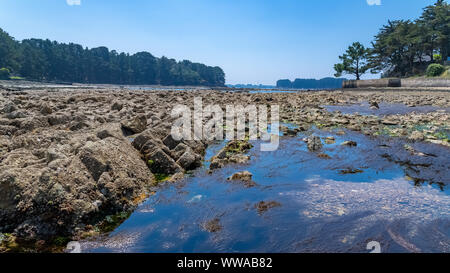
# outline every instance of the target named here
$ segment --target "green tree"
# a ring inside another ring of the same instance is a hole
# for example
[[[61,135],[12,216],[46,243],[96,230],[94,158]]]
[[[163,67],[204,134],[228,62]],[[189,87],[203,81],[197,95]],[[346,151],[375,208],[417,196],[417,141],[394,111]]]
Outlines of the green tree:
[[[124,53],[119,53],[114,50],[110,51],[107,47],[84,48],[80,45],[71,43],[67,44],[54,41],[38,39],[26,39],[21,42],[17,42],[0,28],[0,67],[8,68],[13,73],[29,79],[89,83],[138,84],[187,85],[200,85],[223,86],[225,82],[225,76],[222,69],[188,61],[177,62],[176,60],[163,57],[159,59],[147,52],[140,52],[132,55]]]
[[[5,68],[0,68],[0,80],[8,80],[10,77],[10,73],[9,69]]]
[[[13,70],[17,69],[19,65],[18,62],[19,57],[17,47],[18,49],[18,43],[7,33],[1,29],[0,30],[0,67],[4,67]]]
[[[341,63],[335,64],[334,68],[336,72],[335,77],[341,77],[343,73],[348,74],[355,75],[356,79],[360,81],[360,77],[367,72],[371,68],[368,64],[368,59],[370,54],[370,50],[366,48],[359,42],[355,42],[345,51],[347,52],[338,58],[343,62]]]
[[[442,57],[445,61],[449,55],[450,49],[450,42],[449,38],[450,32],[450,5],[443,0],[437,0],[436,4],[425,7],[423,12],[420,18],[417,23],[424,27],[422,34],[425,38],[424,44],[425,44],[427,48],[428,54],[433,60],[433,55],[435,51],[439,51],[439,52]]]

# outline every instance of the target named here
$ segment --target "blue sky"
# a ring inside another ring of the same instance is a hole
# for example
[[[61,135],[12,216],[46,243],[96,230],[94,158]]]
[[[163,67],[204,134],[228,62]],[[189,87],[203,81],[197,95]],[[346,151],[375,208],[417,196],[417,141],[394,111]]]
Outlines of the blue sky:
[[[106,46],[110,49],[132,53],[140,51],[147,51],[158,57],[166,56],[180,60],[186,59],[211,65],[217,65],[223,68],[226,74],[227,83],[275,84],[276,80],[283,78],[320,78],[333,75],[333,64],[338,62],[338,57],[353,41],[359,41],[368,46],[380,27],[390,19],[413,19],[419,17],[423,7],[434,3],[434,0],[134,0],[130,1],[120,0],[0,0],[0,27],[19,40],[26,38],[46,38],[63,42],[75,42],[89,47]]]

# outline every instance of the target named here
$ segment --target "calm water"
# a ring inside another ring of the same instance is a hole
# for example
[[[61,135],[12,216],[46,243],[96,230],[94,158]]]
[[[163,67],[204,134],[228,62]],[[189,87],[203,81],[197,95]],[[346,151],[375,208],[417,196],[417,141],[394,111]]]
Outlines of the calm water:
[[[366,248],[368,241],[379,241],[383,252],[450,252],[450,197],[448,189],[426,184],[416,188],[405,176],[406,168],[392,163],[382,156],[388,146],[398,150],[403,144],[392,140],[373,139],[350,131],[344,136],[316,130],[312,132],[322,137],[333,136],[337,139],[335,144],[324,145],[322,152],[328,154],[332,159],[319,158],[317,153],[309,152],[302,140],[306,135],[290,138],[281,138],[280,148],[273,152],[259,152],[259,143],[250,151],[251,159],[248,165],[231,165],[210,174],[206,173],[208,163],[182,182],[163,185],[119,227],[109,235],[81,243],[83,252],[369,252]],[[431,144],[418,144],[417,149],[424,149],[433,154],[433,162],[440,162],[437,179],[450,181],[448,149]],[[240,182],[230,182],[226,179],[234,172],[249,170],[258,186],[246,189]],[[259,213],[254,205],[261,201],[277,201],[281,206]],[[203,229],[204,223],[217,218],[222,230],[212,233]],[[225,144],[216,144],[208,148],[207,159],[213,156]],[[341,146],[342,141],[352,140],[358,143],[357,147]],[[346,169],[358,169],[363,172],[353,174],[341,174]]]
[[[262,90],[255,90],[249,91],[250,94],[254,94],[265,93],[269,94],[274,93],[285,93],[287,94],[292,93],[296,93],[300,91],[288,91],[284,90],[268,89],[264,89]]]

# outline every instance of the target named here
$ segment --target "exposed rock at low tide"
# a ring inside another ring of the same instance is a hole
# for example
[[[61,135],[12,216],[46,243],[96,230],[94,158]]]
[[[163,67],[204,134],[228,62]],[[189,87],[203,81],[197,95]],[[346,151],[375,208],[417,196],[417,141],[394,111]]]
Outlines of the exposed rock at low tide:
[[[242,182],[245,187],[248,188],[256,186],[256,183],[252,180],[253,174],[247,171],[242,171],[244,172],[239,172],[235,173],[226,180],[233,181],[238,181]]]
[[[185,171],[194,169],[201,165],[208,142],[189,140],[176,141],[170,135],[173,122],[170,112],[175,101],[192,107],[194,97],[203,97],[203,105],[216,104],[221,105],[232,104],[247,105],[257,103],[280,106],[280,117],[293,125],[297,125],[296,129],[282,128],[287,136],[294,136],[310,127],[328,130],[338,130],[337,136],[345,134],[345,130],[355,130],[371,136],[400,137],[410,139],[417,142],[428,141],[447,149],[450,145],[448,135],[450,114],[444,110],[450,107],[449,92],[358,91],[334,92],[301,92],[289,94],[251,94],[244,92],[223,92],[210,90],[180,91],[126,91],[109,87],[112,89],[64,89],[48,91],[44,88],[22,92],[0,91],[0,233],[9,233],[19,239],[51,242],[58,237],[76,238],[85,232],[91,231],[109,216],[130,212],[145,198],[150,187],[156,184],[156,177],[172,176],[169,181],[180,179]],[[358,103],[365,102],[402,103],[413,107],[410,113],[399,115],[371,116],[327,111],[320,105]],[[229,164],[245,164],[251,159],[247,153],[253,146],[247,141],[231,141],[211,159],[210,169],[217,169]],[[400,158],[394,156],[386,157],[390,160],[412,165],[407,174],[417,182],[425,181],[427,173],[416,171],[415,166],[425,166],[428,155],[415,151],[413,156],[420,158],[419,162],[410,162],[411,152],[406,150],[408,154]],[[308,148],[313,151],[324,149],[320,137],[312,137],[308,143]],[[443,108],[439,110],[425,113],[413,112],[417,107],[426,105]],[[350,174],[358,169],[342,170]],[[317,156],[326,159],[325,151]],[[332,143],[332,139],[325,139],[325,143]]]
[[[307,138],[307,146],[310,151],[317,151],[322,149],[323,145],[320,138],[321,137],[315,136],[314,135]]]

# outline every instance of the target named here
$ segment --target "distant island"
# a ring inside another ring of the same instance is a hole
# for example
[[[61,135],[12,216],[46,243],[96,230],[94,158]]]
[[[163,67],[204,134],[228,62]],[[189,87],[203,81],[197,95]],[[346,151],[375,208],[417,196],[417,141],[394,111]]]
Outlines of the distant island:
[[[127,53],[120,53],[114,50],[110,51],[107,47],[85,48],[78,44],[71,43],[67,44],[54,41],[38,39],[26,39],[22,41],[17,41],[7,33],[0,28],[0,79],[22,79],[42,81],[50,81],[101,84],[148,85],[176,85],[207,86],[225,86],[225,74],[219,66],[212,67],[199,63],[195,63],[185,60],[179,62],[165,57],[158,58],[147,52],[141,52],[131,55]]]
[[[344,81],[348,80],[344,78],[336,78],[328,77],[319,80],[315,79],[295,79],[292,83],[292,81],[288,79],[284,79],[277,81],[277,88],[296,89],[334,89],[341,88]]]

